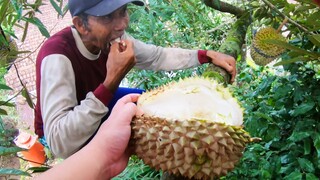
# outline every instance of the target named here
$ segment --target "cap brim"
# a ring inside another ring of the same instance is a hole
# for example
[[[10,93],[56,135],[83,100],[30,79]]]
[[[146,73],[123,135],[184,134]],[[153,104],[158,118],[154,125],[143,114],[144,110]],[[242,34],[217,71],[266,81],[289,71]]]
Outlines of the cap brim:
[[[136,5],[143,6],[144,4],[144,2],[139,0],[117,0],[113,1],[109,0],[104,0],[102,1],[93,7],[85,11],[85,13],[94,16],[104,16],[109,14],[113,12],[124,5],[130,3],[132,3]]]

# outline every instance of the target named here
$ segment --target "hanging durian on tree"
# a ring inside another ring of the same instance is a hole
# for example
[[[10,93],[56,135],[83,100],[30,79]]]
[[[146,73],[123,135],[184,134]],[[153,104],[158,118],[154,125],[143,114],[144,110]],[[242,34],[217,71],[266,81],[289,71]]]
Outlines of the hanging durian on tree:
[[[177,82],[173,82],[142,94],[137,103],[138,110],[143,112],[143,115],[138,115],[132,120],[133,135],[131,141],[135,149],[136,155],[144,161],[144,163],[158,170],[191,179],[211,179],[225,175],[234,168],[236,164],[242,156],[246,144],[252,141],[249,135],[243,128],[243,110],[239,103],[232,95],[228,88],[212,79],[203,77],[193,77],[184,79]]]
[[[19,51],[18,53],[18,48],[16,43],[9,35],[5,33],[1,27],[0,28],[0,67],[8,66],[17,58]]]
[[[286,38],[279,32],[279,29],[277,30],[271,27],[264,27],[259,30],[254,36],[250,51],[250,54],[254,62],[258,65],[264,66],[268,64],[277,58],[283,53],[285,52],[285,48],[278,46],[277,45],[265,42],[265,40],[277,40],[281,41],[286,42]]]

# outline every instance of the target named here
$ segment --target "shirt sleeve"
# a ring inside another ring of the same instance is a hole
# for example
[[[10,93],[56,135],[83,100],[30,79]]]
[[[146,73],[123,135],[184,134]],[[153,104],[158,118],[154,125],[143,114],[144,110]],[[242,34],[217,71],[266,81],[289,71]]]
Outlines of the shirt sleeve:
[[[71,63],[66,56],[54,54],[48,56],[43,59],[41,67],[40,98],[41,109],[44,125],[44,132],[48,145],[55,156],[64,158],[68,157],[80,149],[85,142],[91,137],[98,128],[101,120],[108,111],[108,109],[101,100],[96,97],[93,92],[89,92],[84,100],[82,100],[78,106],[76,95],[75,78]]]
[[[193,50],[178,48],[166,48],[149,44],[143,42],[133,38],[133,37],[126,33],[123,37],[125,39],[129,39],[133,41],[135,54],[137,62],[136,67],[140,69],[155,70],[155,71],[162,70],[167,70],[165,71],[183,69],[195,67],[200,65],[198,57],[198,50]]]

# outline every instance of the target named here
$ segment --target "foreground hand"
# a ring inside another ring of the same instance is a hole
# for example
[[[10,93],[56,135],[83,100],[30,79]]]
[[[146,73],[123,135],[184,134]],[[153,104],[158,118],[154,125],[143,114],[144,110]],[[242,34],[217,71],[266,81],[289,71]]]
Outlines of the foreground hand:
[[[84,147],[61,163],[36,177],[36,179],[43,180],[70,179],[84,180],[89,179],[99,180],[110,179],[124,170],[127,165],[131,153],[127,149],[128,144],[131,134],[131,128],[130,124],[132,119],[136,112],[137,107],[135,103],[140,95],[141,94],[129,94],[119,99],[114,107],[108,119],[102,124],[94,138]]]
[[[226,70],[231,76],[230,84],[231,83],[233,83],[235,79],[236,73],[236,61],[232,56],[218,52],[210,50],[208,50],[206,55],[210,58],[212,63]]]
[[[98,161],[105,161],[104,168],[106,173],[108,177],[113,177],[117,175],[124,170],[127,165],[129,158],[131,154],[128,150],[127,146],[131,135],[131,128],[130,124],[133,117],[136,114],[137,108],[135,103],[140,95],[141,94],[128,94],[117,101],[109,117],[101,126],[99,130],[93,140],[88,144],[91,148],[96,149],[94,153],[100,153],[96,150],[101,150],[101,154],[99,154],[100,158],[99,157]]]

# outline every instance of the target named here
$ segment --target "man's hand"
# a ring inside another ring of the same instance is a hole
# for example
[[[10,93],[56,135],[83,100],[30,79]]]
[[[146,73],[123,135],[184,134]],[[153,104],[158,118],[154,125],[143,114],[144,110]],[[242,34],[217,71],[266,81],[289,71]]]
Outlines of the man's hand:
[[[232,56],[218,52],[210,50],[208,50],[206,55],[210,58],[212,63],[226,70],[231,76],[230,84],[231,83],[233,83],[235,79],[236,73],[236,61]]]
[[[133,45],[131,41],[124,41],[119,43],[117,42],[112,44],[110,50],[106,66],[107,70],[106,78],[104,82],[103,81],[104,86],[110,90],[111,92],[115,92],[115,91],[118,87],[120,83],[125,76],[133,67],[136,63],[134,55]],[[126,48],[124,48],[119,44],[123,42],[126,46]]]

